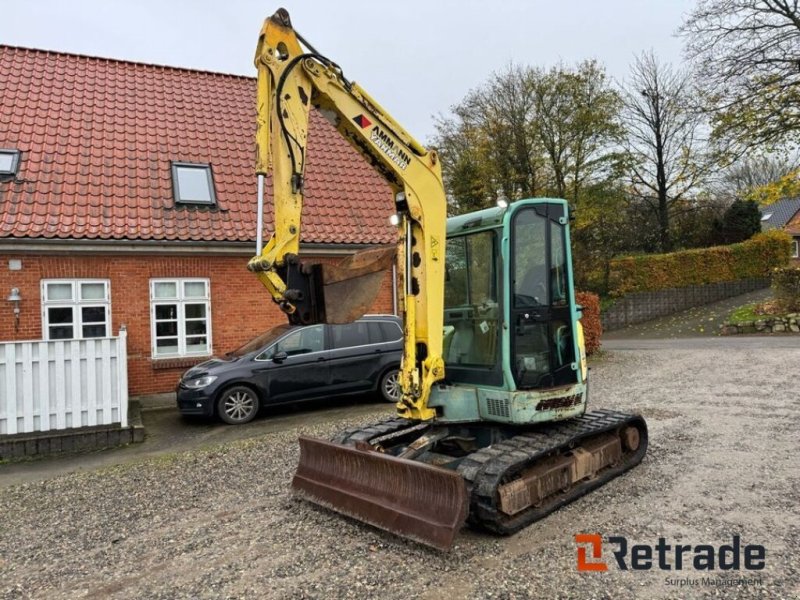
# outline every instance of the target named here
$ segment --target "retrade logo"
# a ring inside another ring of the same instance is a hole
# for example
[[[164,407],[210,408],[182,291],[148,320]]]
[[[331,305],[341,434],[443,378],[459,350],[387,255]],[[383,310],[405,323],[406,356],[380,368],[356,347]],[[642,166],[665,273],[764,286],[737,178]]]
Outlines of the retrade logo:
[[[630,544],[625,536],[609,536],[603,539],[600,534],[575,534],[575,540],[577,547],[577,570],[585,572],[598,572],[607,571],[610,564],[615,564],[621,570],[660,570],[665,571],[691,569],[697,571],[713,571],[717,569],[724,571],[753,570],[758,571],[765,569],[766,551],[764,546],[756,544],[742,545],[739,535],[732,536],[731,543],[718,546],[707,544],[668,544],[665,537],[658,538],[657,544]],[[609,563],[604,558],[604,542],[610,546]]]
[[[577,567],[578,571],[605,571],[608,569],[607,564],[603,561],[597,559],[602,559],[602,537],[598,534],[575,534],[575,541],[579,545],[577,549]],[[591,554],[592,562],[587,557],[587,546],[580,544],[587,544],[591,549]]]

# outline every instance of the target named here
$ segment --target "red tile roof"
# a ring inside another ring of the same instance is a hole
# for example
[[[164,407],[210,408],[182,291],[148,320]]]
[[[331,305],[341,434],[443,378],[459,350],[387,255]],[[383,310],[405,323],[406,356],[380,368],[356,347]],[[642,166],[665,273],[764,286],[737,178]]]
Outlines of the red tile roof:
[[[15,181],[0,181],[0,238],[66,238],[177,241],[252,241],[256,235],[256,178],[254,172],[255,78],[236,76],[0,45],[0,148],[16,148],[23,152]],[[306,206],[301,239],[308,243],[387,243],[395,238],[387,219],[394,209],[390,189],[382,179],[324,118],[312,110],[306,174]],[[178,205],[173,200],[170,161],[211,163],[219,208]],[[271,186],[267,185],[265,213],[265,237],[272,229]]]

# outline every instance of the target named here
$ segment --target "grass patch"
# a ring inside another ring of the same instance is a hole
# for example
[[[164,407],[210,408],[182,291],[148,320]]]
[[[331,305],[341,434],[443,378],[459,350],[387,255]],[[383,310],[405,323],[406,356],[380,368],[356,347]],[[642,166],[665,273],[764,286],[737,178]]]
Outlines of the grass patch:
[[[756,311],[759,306],[758,302],[742,306],[734,310],[727,319],[727,322],[734,324],[738,324],[744,322],[752,322],[762,317]]]
[[[782,309],[775,300],[768,300],[767,302],[755,303],[742,306],[734,310],[727,319],[728,323],[739,325],[744,322],[751,322],[762,319],[779,318],[786,318],[788,313]]]

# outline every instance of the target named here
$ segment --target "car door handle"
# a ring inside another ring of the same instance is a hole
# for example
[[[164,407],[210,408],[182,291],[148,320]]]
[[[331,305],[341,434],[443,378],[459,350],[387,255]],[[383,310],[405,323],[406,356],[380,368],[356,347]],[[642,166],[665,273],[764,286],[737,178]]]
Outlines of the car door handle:
[[[374,352],[375,354],[379,354],[382,353],[382,349],[375,349]]]
[[[317,358],[317,362],[321,362],[326,360],[326,358],[322,356]]]

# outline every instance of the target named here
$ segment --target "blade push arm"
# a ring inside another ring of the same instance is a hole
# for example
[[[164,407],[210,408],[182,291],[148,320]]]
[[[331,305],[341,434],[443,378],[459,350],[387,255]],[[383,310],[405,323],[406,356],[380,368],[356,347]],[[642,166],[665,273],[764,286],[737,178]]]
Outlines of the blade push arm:
[[[285,10],[281,9],[265,21],[260,35],[255,59],[258,75],[257,173],[264,177],[271,169],[275,211],[275,231],[260,255],[251,259],[249,265],[282,308],[291,315],[313,291],[313,274],[304,273],[296,258],[299,251],[309,111],[312,105],[384,176],[394,193],[398,217],[398,271],[403,274],[404,349],[401,373],[403,397],[397,408],[401,415],[412,419],[431,419],[435,412],[426,406],[432,385],[444,376],[444,364],[442,360],[445,238],[446,234],[446,201],[438,158],[435,152],[427,150],[410,135],[360,86],[347,80],[337,65],[311,48],[305,52]]]

